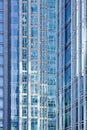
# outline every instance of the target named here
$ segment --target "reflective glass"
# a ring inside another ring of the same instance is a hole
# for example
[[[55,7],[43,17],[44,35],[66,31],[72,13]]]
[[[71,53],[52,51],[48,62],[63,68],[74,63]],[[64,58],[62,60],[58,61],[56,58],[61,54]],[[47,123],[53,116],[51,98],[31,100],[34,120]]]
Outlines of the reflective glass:
[[[22,3],[22,12],[25,13],[27,12],[27,3]]]
[[[4,78],[0,77],[0,87],[3,86],[3,79]]]
[[[38,97],[36,96],[31,96],[31,105],[37,105],[38,101]]]
[[[38,10],[37,5],[32,5],[31,8],[31,13],[34,14],[32,13],[36,14]]]
[[[38,25],[38,17],[36,16],[31,16],[31,25]]]
[[[36,107],[31,107],[31,116],[38,116],[38,108]]]
[[[0,32],[3,32],[4,31],[4,27],[3,23],[0,23]]]
[[[4,100],[0,99],[0,109],[4,108],[3,107],[3,101]]]
[[[31,60],[37,60],[38,58],[38,51],[36,50],[31,50]]]
[[[3,90],[4,89],[0,88],[0,98],[3,97]]]
[[[3,67],[0,66],[0,76],[3,76]]]
[[[0,15],[0,21],[3,21],[4,17],[4,14],[1,10]]]
[[[4,39],[4,38],[3,34],[0,34],[0,42],[2,43]]]
[[[33,37],[37,37],[38,35],[38,28],[31,28],[31,36]]]
[[[0,119],[3,119],[3,111],[0,110]]]
[[[22,103],[23,105],[27,105],[27,96],[25,95],[23,96],[22,97]]]
[[[0,10],[3,10],[4,8],[4,6],[3,1],[0,1]]]
[[[3,45],[0,45],[0,54],[3,54],[4,49],[3,51]]]

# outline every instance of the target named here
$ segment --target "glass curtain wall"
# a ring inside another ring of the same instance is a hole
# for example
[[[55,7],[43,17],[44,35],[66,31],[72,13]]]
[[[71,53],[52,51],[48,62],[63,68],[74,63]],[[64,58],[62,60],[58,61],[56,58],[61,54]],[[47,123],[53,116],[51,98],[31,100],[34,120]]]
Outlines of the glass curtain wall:
[[[48,78],[47,76],[48,82],[48,90],[47,88],[48,92],[47,90],[48,100],[48,130],[56,130],[56,87],[57,83],[56,74],[57,70],[56,69],[57,64],[56,62],[57,54],[56,49],[57,37],[56,26],[57,28],[56,22],[57,12],[56,3],[57,5],[56,1],[57,2],[56,0],[51,0],[53,1],[48,0],[47,3],[47,33],[48,47],[47,49],[48,53],[47,51],[48,55],[47,53],[48,57]]]
[[[18,130],[19,128],[19,124],[18,126],[19,119],[18,121],[19,117],[18,111],[19,109],[19,75],[18,77],[19,73],[18,60],[19,60],[18,55],[19,55],[18,50],[19,52],[19,35],[18,37],[19,33],[18,34],[19,30],[18,28],[19,28],[18,22],[19,20],[18,13],[19,13],[18,11],[19,7],[18,3],[19,4],[18,0],[10,0],[9,3],[9,19],[10,17],[9,22],[9,35],[10,33],[9,38],[9,59],[10,57],[9,61],[10,59],[9,68],[10,68],[9,71],[10,72],[9,79],[10,90],[9,90],[11,93],[9,101],[11,103],[11,107],[9,111],[11,112],[10,115],[11,113],[10,117],[11,115],[10,120],[11,120],[10,124],[11,122],[10,126],[11,124],[10,129],[13,130]]]
[[[4,1],[2,0],[0,2],[0,130],[3,130],[3,100],[4,102],[3,97],[4,99],[3,95],[4,83]]]

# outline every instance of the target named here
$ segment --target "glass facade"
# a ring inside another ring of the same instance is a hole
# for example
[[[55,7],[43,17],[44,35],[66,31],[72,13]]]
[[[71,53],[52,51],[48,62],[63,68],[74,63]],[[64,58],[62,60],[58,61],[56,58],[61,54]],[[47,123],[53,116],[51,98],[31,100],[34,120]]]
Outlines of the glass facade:
[[[87,0],[0,0],[0,130],[87,130],[87,68],[87,28]]]
[[[9,125],[10,123],[9,129],[14,130],[18,130],[19,128],[19,111],[18,113],[19,109],[19,66],[18,68],[19,64],[18,66],[19,54],[19,29],[18,30],[19,26],[18,24],[19,22],[19,16],[18,18],[19,14],[18,7],[19,5],[18,0],[10,0],[9,3],[9,7],[11,7],[9,11],[9,35],[10,33],[9,38],[9,56],[10,58],[9,63],[10,61],[9,66],[9,73],[10,71],[9,80],[9,88],[10,90],[8,91],[12,93],[10,95],[11,99],[9,99],[9,103],[11,104],[10,108],[9,112],[10,110],[10,121]]]
[[[0,130],[3,130],[3,123],[4,119],[3,115],[4,111],[3,110],[4,96],[3,92],[4,88],[4,1],[2,0],[0,2]]]
[[[57,15],[56,10],[57,9],[56,5],[56,1],[54,0],[52,2],[44,0],[39,1],[35,0],[31,0],[30,2],[26,0],[23,0],[19,2],[20,15],[19,16],[19,44],[19,118],[20,116],[19,120],[19,130],[40,130],[56,130],[56,81],[55,76],[56,78],[56,70],[57,66],[56,59],[56,45],[57,41],[56,30],[56,19]]]
[[[86,20],[85,15],[86,17],[86,12],[87,4],[85,0],[80,0],[82,1],[76,0],[58,0],[58,84],[57,88],[58,100],[58,116],[57,120],[58,130],[85,130],[87,129],[86,120],[86,113],[87,109],[86,102],[86,90],[87,82],[86,65],[87,67],[86,60],[87,59],[86,52],[86,27]]]

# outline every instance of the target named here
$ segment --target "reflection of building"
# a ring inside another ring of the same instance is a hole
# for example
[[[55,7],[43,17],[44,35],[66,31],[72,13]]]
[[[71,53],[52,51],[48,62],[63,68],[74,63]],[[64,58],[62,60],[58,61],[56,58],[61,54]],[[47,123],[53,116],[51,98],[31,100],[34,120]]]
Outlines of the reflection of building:
[[[87,0],[0,0],[0,130],[83,130],[87,130],[87,76],[86,72],[87,60],[87,48],[86,41],[87,33],[86,29],[87,25],[86,19],[87,15]]]
[[[3,5],[7,6],[9,6],[5,8],[9,10],[5,12],[6,17],[7,15],[8,17],[8,22],[5,16],[5,24],[6,28],[4,29],[8,30],[5,35],[9,37],[6,41],[4,50],[8,53],[8,72],[6,67],[6,71],[8,75],[8,86],[6,86],[6,92],[4,93],[8,94],[7,98],[5,99],[6,103],[9,102],[7,107],[10,111],[6,110],[7,114],[6,114],[8,121],[5,126],[5,130],[40,130],[56,130],[56,79],[57,57],[56,49],[57,43],[57,14],[56,12],[57,8],[57,4],[56,0],[16,0],[5,0]],[[3,33],[1,32],[5,31],[1,28],[0,29],[0,41],[1,43]],[[0,83],[2,83],[2,77],[3,73],[1,68],[1,76]],[[2,116],[4,115],[0,114],[0,118],[4,117]],[[0,99],[0,106],[2,102]],[[2,87],[0,93],[2,93]],[[3,59],[2,58],[0,63],[1,63]],[[3,112],[3,108],[1,112],[2,113]],[[1,7],[1,3],[0,4],[0,9]],[[0,2],[4,1],[0,0]],[[3,27],[2,24],[1,27]],[[0,49],[2,49],[1,46]],[[0,17],[1,19],[1,14]]]
[[[86,21],[87,9],[87,1],[85,0],[67,0],[61,1],[63,0],[58,0],[58,122],[58,130],[82,130],[82,129],[86,130],[87,128],[87,121],[86,123],[87,117],[87,99],[86,95],[87,93],[87,76],[86,72],[87,60],[87,47],[86,43],[87,39],[86,40],[87,34],[86,29],[87,25]]]

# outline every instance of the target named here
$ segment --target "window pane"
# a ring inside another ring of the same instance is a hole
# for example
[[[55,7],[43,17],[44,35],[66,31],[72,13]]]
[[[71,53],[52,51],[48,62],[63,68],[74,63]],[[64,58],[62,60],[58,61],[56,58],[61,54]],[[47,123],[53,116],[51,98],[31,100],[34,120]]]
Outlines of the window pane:
[[[0,42],[3,42],[3,36],[4,35],[0,34]]]
[[[4,89],[0,88],[0,98],[3,97],[3,90]]]
[[[3,7],[3,1],[0,1],[0,10],[3,10],[4,5]]]
[[[3,86],[3,79],[4,78],[0,77],[0,87]]]
[[[4,53],[3,52],[3,47],[4,46],[0,45],[0,54]]]
[[[3,100],[0,99],[0,109],[4,108],[3,107]]]
[[[31,13],[37,13],[37,6],[36,5],[32,5],[31,9]]]
[[[4,29],[3,23],[0,23],[0,31],[1,33]]]
[[[4,15],[3,17],[3,12],[0,12],[0,21],[3,21]]]

